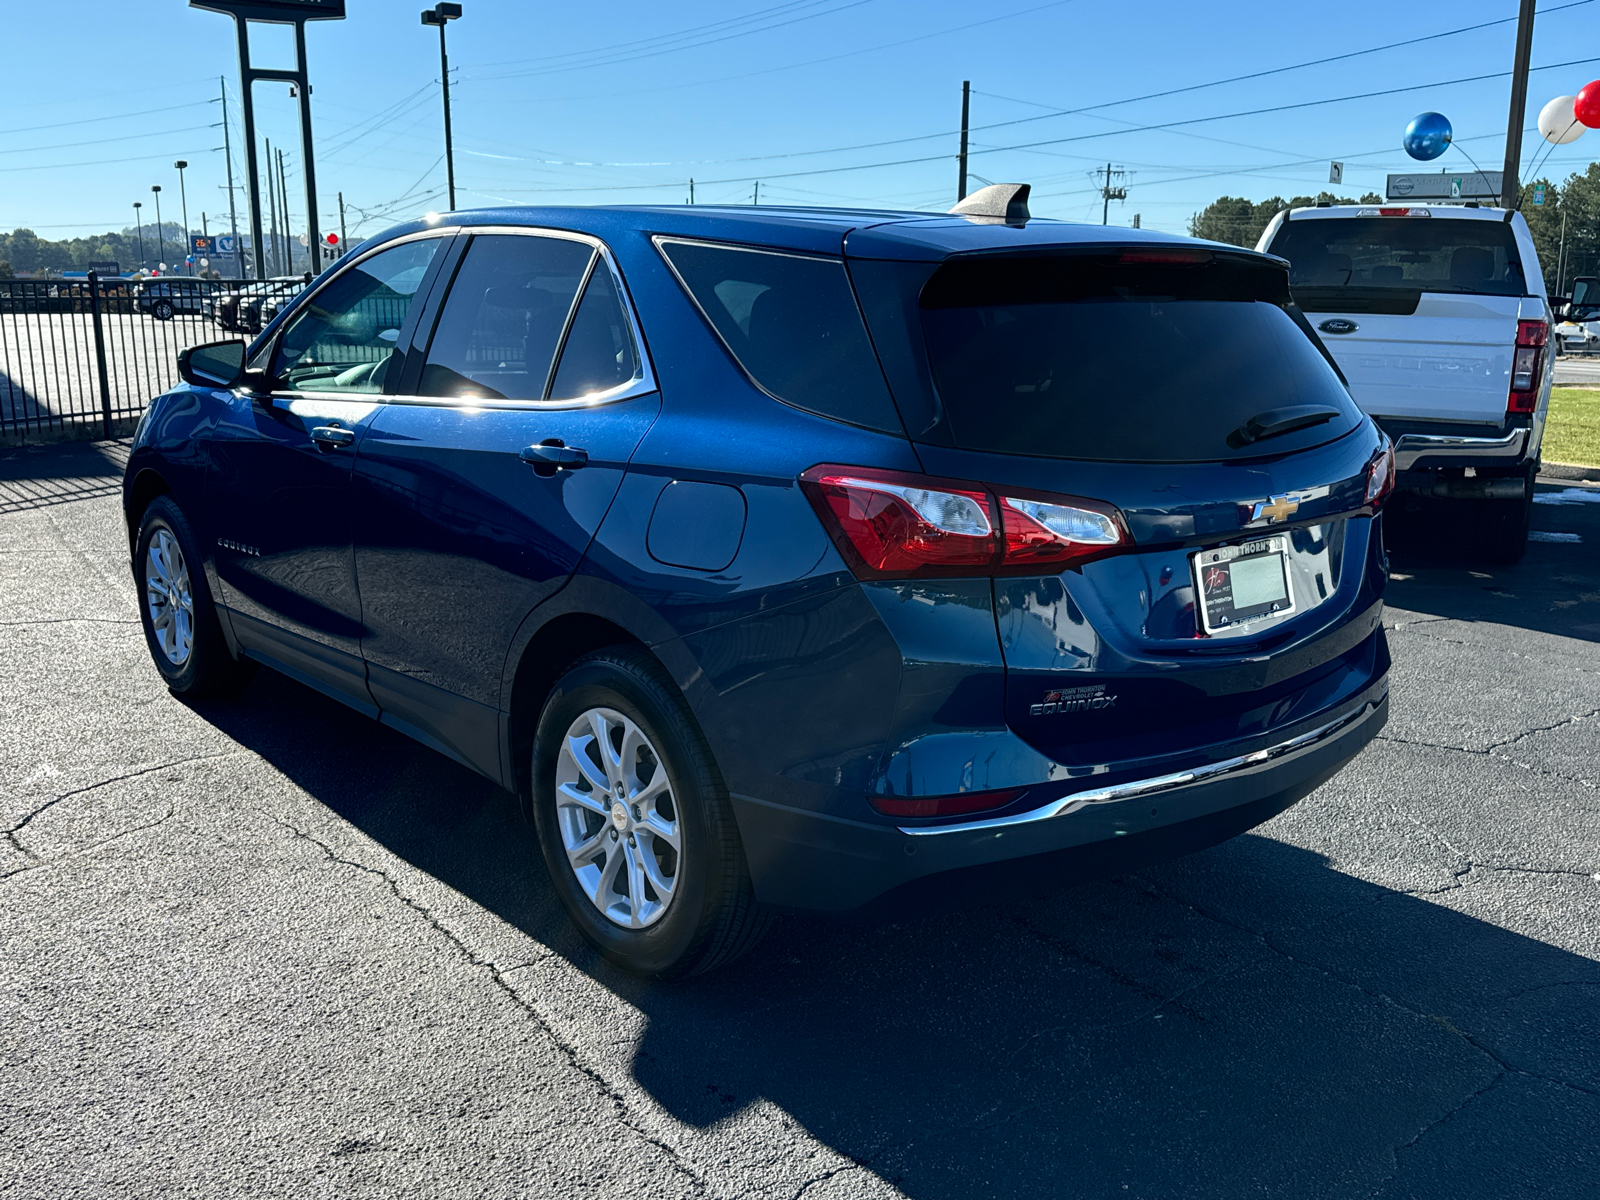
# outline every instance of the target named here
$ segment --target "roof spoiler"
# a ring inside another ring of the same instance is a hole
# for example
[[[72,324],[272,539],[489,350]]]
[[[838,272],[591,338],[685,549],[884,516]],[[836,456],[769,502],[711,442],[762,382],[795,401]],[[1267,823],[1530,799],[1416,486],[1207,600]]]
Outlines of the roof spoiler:
[[[1022,224],[1031,218],[1027,202],[1032,187],[1025,183],[1001,183],[983,187],[955,205],[948,211],[952,214],[1003,221],[1008,224]]]

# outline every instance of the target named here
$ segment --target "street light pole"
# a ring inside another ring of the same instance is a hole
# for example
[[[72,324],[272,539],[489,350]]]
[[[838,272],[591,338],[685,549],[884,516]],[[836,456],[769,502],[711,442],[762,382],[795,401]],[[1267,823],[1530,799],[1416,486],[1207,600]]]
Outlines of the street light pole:
[[[158,251],[157,260],[159,270],[164,255],[164,234],[162,228],[162,221],[160,213],[159,198],[162,188],[158,185],[152,185],[151,191],[155,196],[155,203],[157,214]]]
[[[448,21],[462,17],[462,6],[458,3],[439,3],[432,9],[421,12],[421,22],[425,25],[435,25],[439,28],[440,42],[441,68],[448,209],[453,212],[456,207],[450,103],[445,28]]]
[[[139,249],[139,267],[141,271],[145,268],[146,260],[142,239],[142,223],[140,211],[142,207],[142,202],[133,202],[136,218],[136,232]]]
[[[1521,0],[1516,41],[1502,187],[1501,206],[1508,210],[1520,207],[1521,192],[1519,177],[1522,139],[1535,12],[1535,0]]]
[[[189,254],[190,236],[186,205],[186,189],[184,179],[184,171],[188,165],[185,160],[176,160],[174,165],[180,175],[180,191],[183,219],[183,253],[189,275],[193,274],[192,264],[188,263]]]

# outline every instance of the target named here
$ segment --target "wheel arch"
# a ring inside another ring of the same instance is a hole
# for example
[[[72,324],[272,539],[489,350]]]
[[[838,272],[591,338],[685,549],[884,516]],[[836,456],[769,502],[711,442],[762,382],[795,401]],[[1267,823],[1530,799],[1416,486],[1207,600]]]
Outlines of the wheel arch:
[[[145,511],[156,497],[171,492],[170,484],[160,472],[150,466],[139,471],[125,490],[124,499],[125,520],[127,525],[130,556],[135,552],[139,528]]]

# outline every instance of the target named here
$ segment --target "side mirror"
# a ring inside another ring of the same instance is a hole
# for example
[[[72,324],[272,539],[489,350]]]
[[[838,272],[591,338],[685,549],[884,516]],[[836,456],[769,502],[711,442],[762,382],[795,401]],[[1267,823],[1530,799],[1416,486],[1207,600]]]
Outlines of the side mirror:
[[[243,341],[233,340],[206,344],[180,350],[178,358],[178,372],[184,381],[196,386],[227,389],[236,386],[243,376],[246,346]]]

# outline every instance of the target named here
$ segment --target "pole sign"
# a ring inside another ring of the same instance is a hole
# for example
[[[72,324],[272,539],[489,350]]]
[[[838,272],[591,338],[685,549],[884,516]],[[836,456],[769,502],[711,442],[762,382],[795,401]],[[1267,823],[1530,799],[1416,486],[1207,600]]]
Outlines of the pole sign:
[[[1545,203],[1545,196],[1546,194],[1544,186],[1539,186],[1534,188],[1532,195],[1532,203],[1536,206],[1543,206]]]
[[[345,19],[345,0],[190,0],[190,7],[233,15],[242,19],[273,22],[296,22],[306,20]]]
[[[225,256],[234,255],[236,248],[235,238],[230,235],[219,235],[212,239],[215,243],[215,253]]]
[[[113,276],[120,275],[120,265],[114,261],[92,261],[87,264],[87,270],[96,273],[101,276]]]
[[[1445,173],[1429,174],[1388,174],[1386,194],[1388,199],[1420,201],[1469,200],[1497,202],[1500,196],[1502,172],[1488,171],[1451,175]]]
[[[215,244],[217,240],[215,237],[206,235],[190,235],[190,257],[213,253],[216,248]]]

